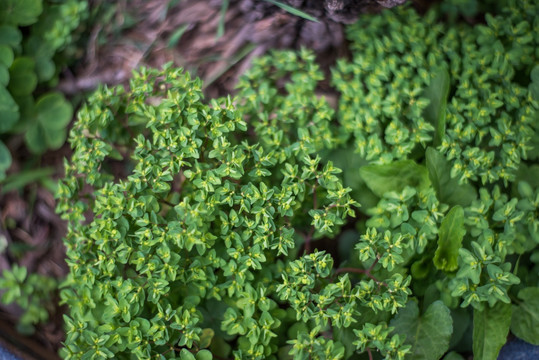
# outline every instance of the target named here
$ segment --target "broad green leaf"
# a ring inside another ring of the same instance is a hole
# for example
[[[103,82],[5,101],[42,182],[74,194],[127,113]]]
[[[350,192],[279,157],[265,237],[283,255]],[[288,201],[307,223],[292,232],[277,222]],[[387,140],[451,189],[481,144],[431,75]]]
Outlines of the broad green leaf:
[[[8,69],[5,65],[1,64],[0,65],[0,86],[5,87],[8,85],[9,81],[9,73]]]
[[[36,22],[38,17],[42,12],[42,0],[3,0],[1,4],[0,15],[0,23],[6,23],[15,25],[26,26],[30,25]]]
[[[513,307],[513,313],[511,323],[511,331],[518,337],[525,341],[534,345],[539,345],[539,287],[528,287],[520,290],[517,297],[523,301],[517,302],[518,305]]]
[[[5,176],[5,171],[10,167],[12,162],[12,158],[8,148],[6,147],[2,141],[0,141],[0,180],[2,180]]]
[[[31,94],[35,89],[37,85],[37,76],[35,72],[35,63],[33,59],[28,57],[18,57],[13,62],[10,69],[10,82],[8,87],[11,93],[15,96],[22,96]]]
[[[45,128],[55,130],[63,129],[68,125],[72,118],[73,113],[73,109],[71,105],[64,97],[61,93],[53,92],[42,96],[37,100],[36,105],[37,121]]]
[[[203,349],[204,350],[200,350],[196,355],[196,360],[212,360],[213,358],[212,354],[209,350]]]
[[[433,261],[437,269],[447,271],[455,271],[458,267],[458,252],[461,247],[462,241],[466,231],[464,225],[464,213],[463,209],[459,204],[450,210],[443,220],[439,230],[438,239],[438,244]]]
[[[199,344],[199,348],[206,348],[210,346],[213,338],[215,334],[214,330],[210,328],[206,328],[202,330],[202,334],[200,336]]]
[[[9,45],[10,47],[14,47],[18,45],[22,40],[22,34],[19,29],[13,26],[3,25],[1,26],[0,27],[0,45]]]
[[[0,122],[0,133],[3,133],[9,131],[17,121],[19,118],[19,107],[5,87],[0,85],[0,113],[2,118]]]
[[[386,192],[393,191],[400,192],[407,186],[418,188],[429,187],[429,181],[427,169],[423,166],[417,164],[411,160],[401,160],[385,165],[370,165],[360,168],[360,175],[367,185],[370,190],[377,196],[382,197]]]
[[[35,124],[35,126],[31,126],[25,133],[24,136],[26,145],[30,151],[36,154],[40,154],[47,150],[47,144],[45,136],[44,131],[40,124]]]
[[[428,175],[433,187],[436,192],[439,201],[450,205],[451,206],[457,205],[468,206],[478,197],[475,189],[471,184],[459,184],[457,179],[453,179],[450,175],[451,167],[450,163],[446,160],[444,156],[434,149],[429,147],[426,151],[426,166],[428,170]]]
[[[464,357],[456,352],[452,351],[453,352],[449,352],[446,356],[444,356],[443,360],[465,360]]]
[[[3,66],[10,67],[12,64],[14,59],[14,55],[13,51],[10,46],[0,44],[0,65],[5,65]]]
[[[180,360],[196,360],[194,355],[186,349],[185,348],[180,351]]]
[[[511,322],[511,312],[512,314],[511,304],[506,304],[502,302],[498,301],[493,308],[486,306],[482,312],[474,308],[473,323],[473,352],[475,360],[496,360],[501,347],[505,344]]]
[[[405,308],[401,309],[393,320],[391,321],[390,326],[394,327],[394,333],[406,336],[405,343],[412,345],[411,352],[407,358],[417,360],[437,360],[441,358],[448,348],[452,332],[452,320],[449,309],[439,300],[431,304],[423,315],[419,316],[418,304],[414,301],[410,301]]]
[[[424,96],[430,100],[429,105],[425,108],[424,113],[425,119],[431,123],[435,129],[434,145],[436,146],[440,144],[441,139],[445,132],[445,124],[446,118],[445,116],[450,85],[450,81],[449,74],[446,68],[443,66],[436,72],[429,85],[425,90]]]

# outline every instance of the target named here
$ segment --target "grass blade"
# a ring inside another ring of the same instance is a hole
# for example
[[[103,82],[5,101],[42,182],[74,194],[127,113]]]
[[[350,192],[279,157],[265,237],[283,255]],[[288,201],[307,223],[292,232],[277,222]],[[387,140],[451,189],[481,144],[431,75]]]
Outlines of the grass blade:
[[[305,19],[310,21],[319,22],[319,20],[312,16],[300,10],[288,5],[278,1],[274,0],[264,0],[275,5],[294,15]]]

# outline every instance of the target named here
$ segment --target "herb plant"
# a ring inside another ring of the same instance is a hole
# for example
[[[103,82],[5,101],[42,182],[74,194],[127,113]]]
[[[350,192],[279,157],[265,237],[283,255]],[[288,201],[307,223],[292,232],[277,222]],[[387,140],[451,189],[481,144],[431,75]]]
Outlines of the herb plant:
[[[539,289],[538,244],[539,187],[537,158],[539,94],[538,40],[526,34],[537,27],[538,5],[531,1],[509,2],[499,15],[487,15],[487,24],[474,27],[441,23],[441,14],[434,10],[421,17],[407,7],[365,18],[348,29],[353,58],[339,61],[330,79],[340,94],[337,110],[315,92],[324,76],[309,52],[278,51],[255,61],[251,70],[240,80],[237,99],[203,100],[199,80],[168,66],[161,71],[144,69],[135,74],[128,91],[121,87],[99,89],[80,112],[69,138],[74,152],[58,192],[59,210],[69,224],[66,242],[70,273],[61,295],[68,307],[66,345],[61,354],[67,359],[144,358],[169,359],[349,359],[364,358],[407,359],[460,359],[459,353],[473,352],[477,359],[495,359],[509,331],[531,343],[539,344],[537,317]],[[326,244],[336,242],[336,250]]]
[[[71,0],[62,2],[45,0],[0,0],[0,110],[2,117],[0,124],[0,135],[24,133],[25,144],[32,153],[40,154],[49,149],[56,149],[65,143],[66,135],[66,127],[72,117],[72,106],[61,93],[37,91],[41,89],[48,89],[56,84],[58,74],[64,61],[59,54],[68,51],[75,31],[86,14],[87,1]],[[12,158],[5,144],[0,138],[0,182],[5,176],[5,172],[11,164]]]

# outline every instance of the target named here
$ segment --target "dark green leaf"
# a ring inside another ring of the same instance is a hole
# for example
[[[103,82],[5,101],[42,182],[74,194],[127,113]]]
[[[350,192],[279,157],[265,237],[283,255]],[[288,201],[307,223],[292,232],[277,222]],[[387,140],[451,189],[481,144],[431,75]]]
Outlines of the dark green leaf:
[[[4,65],[6,67],[10,67],[12,64],[14,59],[14,55],[13,51],[10,46],[0,44],[0,65]]]
[[[4,0],[1,5],[0,14],[0,23],[6,23],[15,25],[26,26],[30,25],[36,22],[38,17],[42,11],[42,0]]]
[[[429,85],[425,90],[424,96],[430,100],[429,105],[425,108],[424,113],[425,119],[431,123],[435,129],[434,145],[438,146],[445,132],[445,126],[446,116],[445,116],[450,84],[449,74],[446,68],[442,65],[438,70],[432,79]]]
[[[393,191],[400,192],[407,186],[418,188],[423,188],[428,187],[429,181],[427,169],[423,166],[417,164],[411,160],[403,160],[384,165],[370,165],[360,168],[360,175],[367,185],[370,190],[377,196],[382,197],[386,192]]]
[[[453,351],[444,356],[443,360],[465,360],[463,356],[462,356],[456,352]]]
[[[213,357],[210,351],[205,349],[201,350],[196,354],[196,360],[212,360],[213,358]]]
[[[11,93],[15,96],[22,96],[31,94],[35,89],[37,85],[37,76],[35,72],[35,63],[33,59],[28,57],[19,57],[14,60],[10,70],[10,82],[8,87]]]
[[[466,232],[464,225],[464,213],[463,209],[459,204],[450,210],[443,220],[439,230],[438,239],[438,244],[433,261],[437,269],[447,271],[455,271],[458,267],[458,252],[461,246],[463,238]]]
[[[17,121],[19,118],[19,108],[17,104],[14,100],[11,95],[4,87],[0,85],[0,112],[2,119],[0,122],[0,133],[3,133],[9,131]]]
[[[24,133],[25,142],[29,150],[36,154],[42,153],[47,150],[47,145],[45,137],[44,131],[40,124],[34,124],[36,125],[31,127]]]
[[[5,171],[11,166],[12,158],[8,148],[6,147],[2,141],[0,141],[0,180],[2,180],[3,179],[5,175]]]
[[[18,28],[17,28],[13,26],[4,25],[0,26],[0,45],[8,45],[12,47],[14,47],[18,45],[22,40],[22,35]]]
[[[28,184],[34,182],[38,181],[44,178],[50,177],[54,172],[54,168],[40,168],[42,169],[29,170],[17,173],[6,178],[3,185],[1,189],[1,194],[15,189],[21,189]],[[0,169],[1,172],[1,166]]]
[[[393,320],[391,321],[390,326],[394,327],[394,333],[402,335],[406,335],[405,343],[412,345],[411,353],[409,358],[416,360],[438,360],[447,351],[452,332],[452,320],[449,309],[444,305],[442,301],[436,301],[431,304],[423,316],[419,316],[418,304],[414,301],[410,301],[405,308],[401,309]]]
[[[517,297],[523,301],[518,302],[518,306],[514,306],[511,324],[511,330],[516,336],[533,345],[539,345],[539,287],[530,287],[520,290]]]
[[[471,202],[477,198],[477,194],[475,188],[469,184],[459,184],[457,179],[453,179],[450,175],[451,169],[450,163],[436,150],[429,147],[426,151],[426,166],[428,170],[428,174],[434,189],[440,202],[448,204],[452,206],[457,205],[467,206],[471,204]]]
[[[512,312],[511,305],[498,301],[493,308],[486,306],[482,312],[474,308],[473,322],[474,320],[473,331],[473,351],[475,360],[496,360],[501,347],[505,344],[511,321],[511,314]]]

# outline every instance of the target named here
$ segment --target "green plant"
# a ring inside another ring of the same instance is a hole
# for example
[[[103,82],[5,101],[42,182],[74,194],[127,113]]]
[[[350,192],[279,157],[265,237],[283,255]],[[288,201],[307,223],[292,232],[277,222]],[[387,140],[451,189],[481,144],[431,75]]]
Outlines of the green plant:
[[[34,332],[34,325],[39,323],[46,322],[49,317],[49,312],[54,305],[52,295],[59,288],[56,280],[52,278],[34,273],[29,275],[26,268],[15,265],[11,270],[4,270],[0,278],[0,287],[3,291],[1,301],[5,304],[15,303],[24,311],[18,320],[17,329],[23,333],[30,333]]]
[[[213,357],[247,359],[350,359],[354,358],[423,359],[459,358],[458,352],[472,352],[479,359],[495,359],[510,330],[530,343],[539,343],[537,332],[539,176],[536,161],[538,94],[537,40],[520,31],[539,25],[531,15],[539,9],[533,2],[510,2],[501,15],[487,16],[487,25],[470,26],[440,23],[441,13],[433,11],[420,18],[411,8],[394,9],[365,19],[349,28],[353,59],[340,61],[332,73],[332,82],[341,95],[336,111],[315,90],[324,77],[311,53],[279,51],[255,61],[251,70],[240,80],[238,98],[203,102],[199,81],[167,66],[162,72],[144,69],[135,74],[129,90],[101,88],[79,114],[70,136],[74,153],[58,191],[60,213],[70,223],[66,243],[70,273],[61,296],[70,309],[63,357],[90,359],[119,358],[209,359]],[[353,218],[358,202],[362,204],[360,217]],[[485,60],[487,53],[496,55],[492,61]]]
[[[86,14],[87,1],[71,0],[62,2],[42,0],[1,0],[0,5],[0,110],[2,114],[2,121],[0,125],[0,134],[11,134],[24,133],[25,142],[29,150],[36,154],[41,154],[47,149],[57,149],[65,142],[67,125],[72,117],[72,106],[59,92],[44,93],[37,90],[50,88],[56,84],[58,74],[65,60],[60,56],[60,52],[69,52],[73,34]],[[0,140],[0,180],[4,179],[5,173],[11,163],[11,156],[6,146]]]

